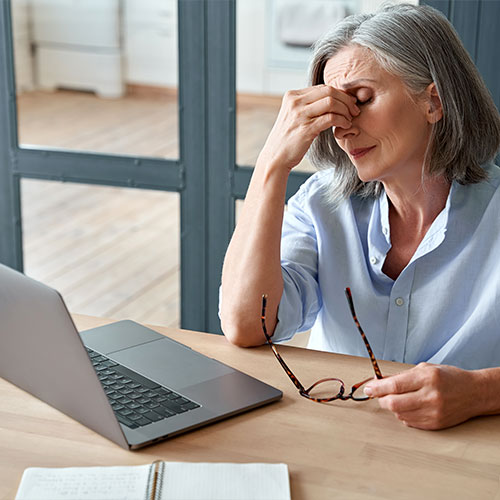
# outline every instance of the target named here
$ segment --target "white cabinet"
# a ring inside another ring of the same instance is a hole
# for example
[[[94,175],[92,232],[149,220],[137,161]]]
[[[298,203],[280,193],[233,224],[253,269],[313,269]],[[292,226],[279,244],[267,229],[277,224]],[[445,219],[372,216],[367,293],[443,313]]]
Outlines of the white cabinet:
[[[120,49],[120,25],[119,10],[120,4],[119,0],[32,0],[33,34],[35,42],[47,44],[65,44],[89,50],[93,47],[97,50]]]
[[[31,0],[32,33],[35,50],[35,68],[38,87],[50,89],[60,87],[94,91],[102,97],[120,97],[125,92],[122,71],[121,33],[121,0]]]
[[[177,0],[125,0],[124,11],[124,35],[125,77],[127,83],[158,86],[176,87],[178,83],[177,12]]]

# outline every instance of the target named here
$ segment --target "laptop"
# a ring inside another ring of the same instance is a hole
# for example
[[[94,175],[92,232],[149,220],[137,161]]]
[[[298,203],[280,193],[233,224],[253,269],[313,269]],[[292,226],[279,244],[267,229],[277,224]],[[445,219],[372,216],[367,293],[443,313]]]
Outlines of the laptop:
[[[126,449],[136,449],[278,400],[283,396],[281,391],[139,324],[132,321],[121,321],[78,333],[62,298],[56,290],[0,264],[0,376],[42,400]]]

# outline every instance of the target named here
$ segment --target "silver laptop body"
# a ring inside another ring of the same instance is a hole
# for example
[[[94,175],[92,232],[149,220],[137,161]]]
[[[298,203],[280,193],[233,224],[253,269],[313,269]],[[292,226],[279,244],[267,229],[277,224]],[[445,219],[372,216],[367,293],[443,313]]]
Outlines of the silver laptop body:
[[[0,376],[125,448],[136,449],[222,419],[280,399],[282,392],[253,378],[132,321],[123,321],[78,333],[61,296],[53,289],[5,266],[0,265]],[[123,419],[112,408],[127,407],[112,399],[114,385],[106,386],[101,373],[95,370],[107,370],[99,365],[94,369],[90,356],[98,359],[109,358],[103,364],[115,365],[125,373],[136,373],[139,378],[146,377],[155,388],[150,394],[160,391],[168,396],[175,395],[177,401],[189,401],[182,409],[182,413],[176,413],[160,420],[132,428],[118,421]]]

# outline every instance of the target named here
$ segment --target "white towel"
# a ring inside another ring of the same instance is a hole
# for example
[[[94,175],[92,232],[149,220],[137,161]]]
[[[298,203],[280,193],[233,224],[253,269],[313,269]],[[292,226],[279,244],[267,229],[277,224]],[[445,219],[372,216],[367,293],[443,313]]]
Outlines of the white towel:
[[[346,15],[346,10],[343,3],[336,0],[297,0],[295,1],[288,0],[280,2],[278,13],[278,28],[279,38],[284,44],[298,46],[304,46],[309,47]]]

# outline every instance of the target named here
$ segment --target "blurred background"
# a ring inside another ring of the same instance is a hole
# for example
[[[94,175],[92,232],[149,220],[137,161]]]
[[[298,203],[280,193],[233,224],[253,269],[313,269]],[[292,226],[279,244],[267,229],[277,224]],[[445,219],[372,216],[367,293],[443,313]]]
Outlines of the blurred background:
[[[174,0],[11,0],[16,92],[18,137],[21,148],[64,150],[175,159],[179,157],[178,62],[178,2]],[[27,274],[59,289],[72,312],[174,326],[179,326],[180,198],[179,193],[21,178],[21,191],[24,265]],[[236,0],[236,163],[252,167],[276,117],[283,92],[307,85],[307,71],[312,45],[326,30],[346,15],[375,10],[382,1],[374,0]],[[305,159],[298,169],[310,173],[312,168]]]

